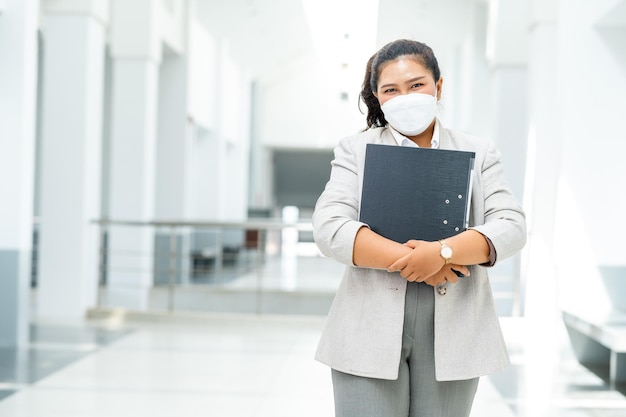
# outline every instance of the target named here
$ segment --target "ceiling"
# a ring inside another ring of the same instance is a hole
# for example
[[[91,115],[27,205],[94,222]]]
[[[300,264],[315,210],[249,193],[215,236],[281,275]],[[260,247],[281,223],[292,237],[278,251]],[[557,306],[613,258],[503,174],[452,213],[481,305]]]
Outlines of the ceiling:
[[[487,0],[228,0],[196,0],[196,17],[209,32],[219,38],[228,40],[231,56],[240,64],[252,70],[257,77],[268,77],[286,63],[296,61],[309,56],[322,53],[330,54],[333,47],[342,45],[349,36],[350,40],[348,49],[344,46],[345,53],[354,49],[366,51],[366,58],[384,43],[399,37],[409,37],[427,42],[437,51],[446,49],[465,38],[471,22],[471,5]],[[326,35],[325,43],[320,44],[319,37]],[[358,59],[364,60],[362,53]]]
[[[478,4],[485,14],[485,0],[200,0],[195,0],[195,16],[198,22],[223,45],[227,45],[229,56],[253,77],[256,85],[256,116],[255,135],[264,146],[293,148],[300,147],[327,148],[333,146],[337,138],[364,128],[364,117],[358,106],[358,96],[366,61],[378,48],[389,41],[403,37],[422,41],[431,46],[437,55],[444,78],[447,69],[453,69],[464,42],[472,38],[477,20],[474,18]],[[294,131],[298,132],[297,140],[292,136]]]
[[[237,62],[253,71],[256,75],[263,75],[281,63],[296,59],[313,51],[313,45],[301,0],[198,0],[196,12],[198,19],[209,32],[219,38],[228,40],[231,55]]]

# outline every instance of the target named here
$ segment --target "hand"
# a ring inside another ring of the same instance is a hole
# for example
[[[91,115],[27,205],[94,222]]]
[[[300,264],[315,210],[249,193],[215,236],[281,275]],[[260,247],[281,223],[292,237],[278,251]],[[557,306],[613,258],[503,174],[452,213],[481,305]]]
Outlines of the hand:
[[[410,282],[423,282],[441,270],[445,261],[439,256],[440,246],[439,242],[432,242],[411,240],[404,244],[413,249],[410,253],[400,258],[387,268],[388,272],[393,272],[400,271],[400,275]]]
[[[427,285],[436,286],[445,284],[445,282],[456,283],[459,278],[455,272],[455,270],[461,272],[465,276],[469,276],[470,272],[466,266],[451,264],[446,265],[433,275],[425,280],[424,281]]]

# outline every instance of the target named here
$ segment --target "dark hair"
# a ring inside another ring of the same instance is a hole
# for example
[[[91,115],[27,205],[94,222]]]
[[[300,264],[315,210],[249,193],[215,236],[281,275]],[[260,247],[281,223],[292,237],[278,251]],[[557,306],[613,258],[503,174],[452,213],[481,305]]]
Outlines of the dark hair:
[[[377,90],[380,71],[384,64],[397,59],[403,56],[410,56],[420,61],[432,74],[436,83],[440,78],[440,71],[437,60],[431,48],[425,44],[416,41],[405,39],[401,39],[389,43],[381,48],[380,50],[370,57],[368,61],[360,95],[361,99],[366,105],[368,109],[367,116],[367,126],[365,130],[375,127],[381,127],[387,125],[386,121],[378,100],[373,94]]]

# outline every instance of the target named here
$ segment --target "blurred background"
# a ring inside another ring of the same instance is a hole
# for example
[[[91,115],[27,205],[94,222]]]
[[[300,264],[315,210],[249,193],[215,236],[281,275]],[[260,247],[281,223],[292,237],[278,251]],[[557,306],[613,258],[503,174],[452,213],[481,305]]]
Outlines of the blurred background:
[[[341,277],[343,267],[321,256],[312,240],[310,218],[317,198],[328,178],[334,147],[341,138],[365,128],[365,116],[359,109],[359,93],[367,59],[380,47],[393,39],[408,38],[426,42],[437,54],[444,81],[440,117],[445,126],[493,140],[501,151],[507,178],[527,213],[529,240],[522,254],[497,265],[490,273],[498,312],[504,323],[523,323],[530,333],[506,332],[542,343],[525,348],[556,364],[564,348],[599,377],[605,392],[621,393],[626,375],[626,252],[624,244],[626,201],[626,0],[4,0],[0,0],[0,342],[10,374],[0,374],[0,399],[13,393],[38,379],[16,376],[19,352],[57,341],[59,331],[41,331],[51,324],[80,326],[188,314],[212,314],[324,318]],[[600,407],[608,416],[626,412],[622,393],[618,401]]]

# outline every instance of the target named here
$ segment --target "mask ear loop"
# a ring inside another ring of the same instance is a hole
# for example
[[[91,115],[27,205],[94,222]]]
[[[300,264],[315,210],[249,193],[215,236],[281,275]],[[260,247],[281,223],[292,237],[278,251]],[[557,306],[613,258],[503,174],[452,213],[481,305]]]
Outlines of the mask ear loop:
[[[443,121],[445,117],[445,108],[443,104],[442,103],[442,99],[436,101],[436,108],[435,115],[436,119],[441,120]]]

